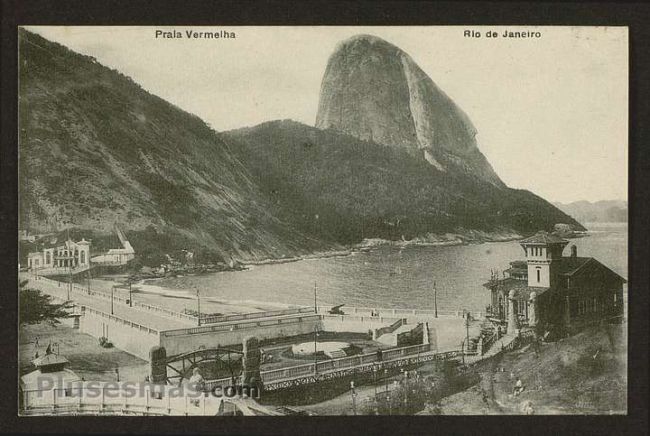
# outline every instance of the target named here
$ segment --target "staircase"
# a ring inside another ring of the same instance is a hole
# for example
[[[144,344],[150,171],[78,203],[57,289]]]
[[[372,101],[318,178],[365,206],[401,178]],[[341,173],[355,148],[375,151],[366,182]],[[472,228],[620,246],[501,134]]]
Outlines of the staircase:
[[[377,338],[377,341],[383,344],[395,347],[399,344],[397,344],[397,339],[399,334],[413,330],[418,324],[403,324],[392,332],[383,334]]]

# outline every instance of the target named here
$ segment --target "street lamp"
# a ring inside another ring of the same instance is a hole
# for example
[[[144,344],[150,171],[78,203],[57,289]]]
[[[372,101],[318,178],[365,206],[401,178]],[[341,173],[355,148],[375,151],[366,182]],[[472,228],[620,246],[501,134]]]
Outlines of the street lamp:
[[[433,284],[434,294],[434,314],[435,318],[438,318],[437,301],[437,292],[436,283],[435,280]]]
[[[129,306],[132,307],[132,279],[130,276],[128,280],[129,288]]]
[[[354,381],[350,381],[351,394],[352,398],[353,414],[356,415],[357,415],[356,408],[356,392],[355,388]]]
[[[388,371],[388,369],[384,369],[384,376],[386,380],[386,392],[388,392],[389,388]]]
[[[316,375],[317,371],[317,338],[318,334],[317,325],[314,325],[314,372]]]
[[[375,400],[376,402],[377,392],[377,374],[378,370],[377,365],[373,365],[372,369],[373,375],[373,380],[374,392]]]
[[[201,326],[201,319],[200,300],[200,291],[197,287],[196,291],[197,299],[197,312],[198,326]]]

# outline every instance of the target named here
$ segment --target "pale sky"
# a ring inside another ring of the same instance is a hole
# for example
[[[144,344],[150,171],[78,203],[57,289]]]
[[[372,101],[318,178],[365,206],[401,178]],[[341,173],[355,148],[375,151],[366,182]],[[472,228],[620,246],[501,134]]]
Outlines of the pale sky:
[[[314,126],[321,82],[328,58],[339,41],[359,33],[376,35],[401,48],[466,112],[478,130],[477,144],[507,186],[530,190],[548,200],[566,202],[581,200],[627,199],[628,123],[628,33],[626,27],[519,27],[485,26],[337,27],[251,27],[229,26],[121,27],[29,26],[28,29],[81,53],[93,56],[101,63],[129,76],[147,90],[200,117],[218,131],[254,125],[274,119],[291,119]],[[484,37],[489,29],[501,34],[505,29],[542,32],[541,38],[513,39]],[[187,39],[185,30],[208,31],[228,30],[236,33],[236,39]],[[155,38],[156,29],[168,31],[174,29],[183,33],[183,39]],[[481,31],[482,38],[464,37],[464,30]]]

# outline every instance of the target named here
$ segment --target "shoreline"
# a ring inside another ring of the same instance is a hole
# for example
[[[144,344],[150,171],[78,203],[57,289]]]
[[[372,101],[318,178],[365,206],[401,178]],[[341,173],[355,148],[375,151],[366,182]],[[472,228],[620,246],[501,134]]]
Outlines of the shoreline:
[[[368,238],[343,250],[336,250],[282,258],[268,258],[256,261],[250,260],[239,260],[239,263],[245,267],[244,272],[250,266],[281,264],[307,260],[314,260],[348,256],[362,252],[369,252],[376,248],[388,246],[397,246],[401,248],[411,247],[452,246],[479,244],[495,242],[507,242],[522,239],[522,235],[511,231],[497,232],[487,232],[471,230],[465,232],[437,234],[431,233],[408,240],[390,240],[378,238]],[[231,271],[218,271],[222,273]]]

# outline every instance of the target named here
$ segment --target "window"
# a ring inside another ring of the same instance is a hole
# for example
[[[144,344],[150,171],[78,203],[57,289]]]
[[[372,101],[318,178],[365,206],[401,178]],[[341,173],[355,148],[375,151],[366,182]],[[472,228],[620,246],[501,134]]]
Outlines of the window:
[[[45,262],[46,264],[50,264],[51,261],[50,252],[46,252],[46,258]]]
[[[536,270],[537,276],[537,282],[539,283],[541,280],[541,273],[540,269],[538,269]]]
[[[81,258],[80,262],[81,264],[85,264],[85,251],[81,251]]]

